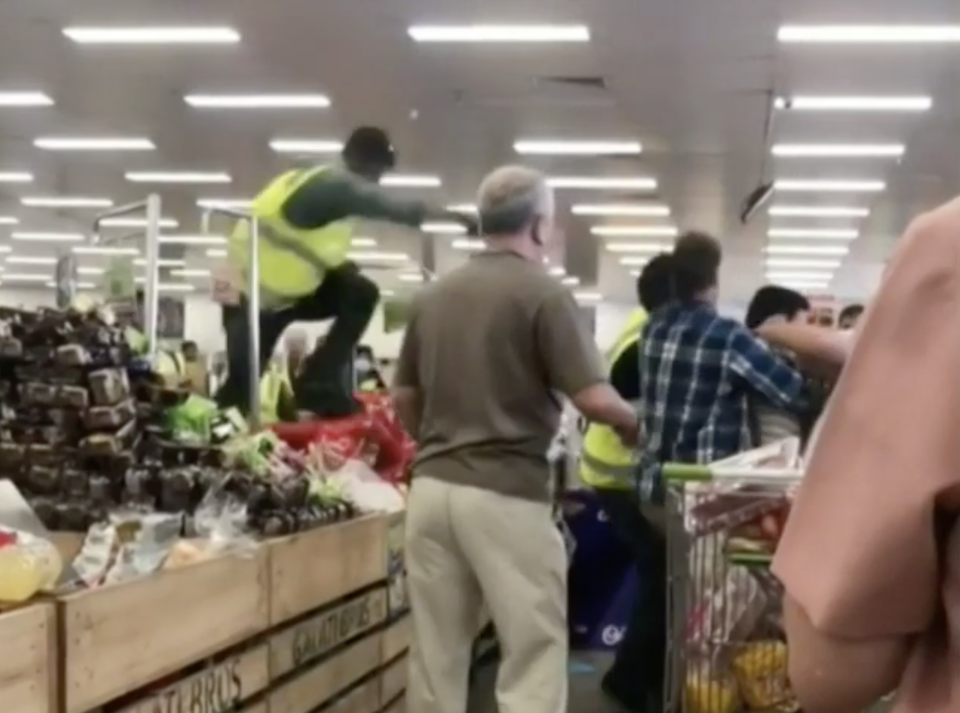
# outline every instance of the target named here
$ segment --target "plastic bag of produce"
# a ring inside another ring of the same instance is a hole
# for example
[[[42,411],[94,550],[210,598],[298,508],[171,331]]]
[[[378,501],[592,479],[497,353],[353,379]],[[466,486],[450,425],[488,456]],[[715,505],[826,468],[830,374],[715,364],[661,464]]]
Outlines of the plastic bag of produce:
[[[166,427],[179,441],[206,442],[210,440],[211,426],[218,411],[216,404],[210,400],[191,394],[183,403],[168,409]]]
[[[688,636],[690,641],[695,643],[701,651],[706,651],[715,645],[743,641],[750,637],[762,619],[768,603],[765,594],[745,567],[729,567],[719,585],[703,593],[688,622]]]
[[[22,531],[0,528],[0,603],[17,603],[25,601],[37,594],[54,588],[63,570],[63,562],[57,547],[48,540]]]
[[[348,460],[343,466],[327,475],[327,480],[339,484],[345,497],[353,503],[359,511],[366,513],[390,513],[399,512],[405,509],[405,498],[394,485],[385,481],[367,464],[358,460]]]
[[[787,648],[783,642],[775,640],[753,642],[746,645],[734,658],[732,667],[738,682],[741,695],[749,708],[755,710],[770,710],[792,702],[793,696],[789,686],[787,674]]]
[[[704,668],[697,668],[688,672],[684,687],[684,704],[683,709],[685,713],[734,713],[740,709],[740,703],[736,681],[733,677],[727,676],[721,677],[708,671]]]

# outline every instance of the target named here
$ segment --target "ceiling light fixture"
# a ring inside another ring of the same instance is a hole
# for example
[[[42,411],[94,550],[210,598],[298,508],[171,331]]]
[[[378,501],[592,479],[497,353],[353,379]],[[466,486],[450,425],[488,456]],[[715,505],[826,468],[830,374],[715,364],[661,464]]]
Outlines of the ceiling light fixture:
[[[798,245],[768,245],[763,250],[769,255],[782,255],[831,256],[841,256],[845,255],[849,252],[849,248],[845,246],[820,246]]]
[[[157,183],[216,184],[231,183],[232,179],[230,175],[224,172],[126,172],[125,177],[127,181],[138,183]]]
[[[780,239],[827,239],[850,240],[856,239],[860,233],[855,229],[827,229],[779,228],[771,228],[767,234],[767,238]]]
[[[561,266],[556,266],[548,268],[548,274],[555,277],[562,277],[566,275],[566,270]]]
[[[186,261],[181,259],[170,259],[160,258],[157,263],[159,267],[178,268],[182,268],[186,266]],[[147,262],[145,259],[136,259],[133,263],[137,266],[146,266]]]
[[[3,275],[3,281],[41,282],[49,281],[50,277],[51,276],[37,273],[9,273],[5,272]]]
[[[590,29],[583,25],[492,25],[470,24],[465,25],[421,25],[408,27],[408,34],[414,41],[424,43],[545,43],[590,42]]]
[[[0,246],[0,253],[6,254],[12,252],[12,248],[9,246]]]
[[[676,227],[670,226],[595,226],[590,228],[590,233],[597,236],[606,237],[651,237],[655,236],[664,237],[676,237],[679,231]]]
[[[77,274],[83,276],[99,276],[105,274],[105,269],[96,267],[88,267],[82,266],[77,268]]]
[[[452,247],[457,250],[472,251],[481,250],[485,248],[485,244],[483,240],[477,239],[457,239],[452,242]]]
[[[34,181],[34,178],[32,174],[26,172],[6,171],[0,171],[0,183],[30,183]]]
[[[214,235],[162,235],[157,239],[161,244],[180,245],[224,245],[227,241],[226,237]]]
[[[446,206],[446,210],[454,212],[469,214],[477,212],[477,206],[474,204],[454,204]]]
[[[206,257],[217,258],[227,257],[227,250],[223,249],[209,249],[206,252]]]
[[[159,291],[172,292],[192,292],[196,289],[194,285],[187,283],[161,283],[157,286]],[[141,277],[137,277],[134,281],[138,284],[145,284],[145,278]]]
[[[781,258],[767,258],[766,263],[767,269],[788,269],[803,268],[826,269],[834,269],[839,268],[841,264],[840,260]]]
[[[156,149],[155,145],[149,138],[135,137],[92,137],[88,138],[80,137],[41,137],[34,140],[33,145],[40,149],[54,151],[152,151]]]
[[[210,277],[212,273],[210,269],[188,268],[177,268],[170,271],[171,276],[186,278],[203,278]]]
[[[829,271],[807,271],[785,270],[768,270],[766,274],[767,279],[773,281],[807,280],[816,281],[825,281],[829,282],[833,277],[833,272]]]
[[[580,283],[580,279],[575,276],[563,276],[560,280],[561,284],[568,286],[578,286]]]
[[[627,256],[619,259],[619,263],[624,266],[637,267],[641,267],[646,265],[650,261],[650,257],[634,256]]]
[[[574,291],[574,298],[579,302],[588,302],[592,303],[601,301],[603,297],[601,293],[593,291]]]
[[[777,157],[788,158],[807,158],[811,157],[826,158],[868,158],[901,157],[905,152],[905,147],[900,144],[775,144],[771,150],[772,154]]]
[[[343,148],[342,142],[329,140],[287,139],[277,139],[271,141],[269,145],[272,150],[279,153],[318,154],[333,154],[340,153]]]
[[[455,234],[464,234],[467,232],[466,227],[458,223],[452,222],[427,222],[420,225],[420,230],[425,233],[454,235]]]
[[[800,95],[787,97],[779,97],[774,101],[775,108],[782,110],[807,111],[879,111],[902,112],[921,112],[930,110],[932,106],[932,98],[921,96],[805,96]]]
[[[421,283],[425,281],[423,275],[419,273],[406,273],[398,275],[398,280],[403,282],[414,283]]]
[[[0,91],[0,107],[37,107],[50,106],[54,105],[54,101],[47,95],[41,92],[29,91]]]
[[[607,243],[605,246],[609,252],[618,253],[661,253],[669,250],[671,246],[658,243]]]
[[[892,43],[902,44],[911,43],[923,44],[934,43],[960,43],[960,26],[954,25],[784,25],[778,29],[778,40],[783,43],[841,43],[845,44]]]
[[[139,44],[233,44],[240,42],[241,36],[235,29],[227,27],[97,27],[77,26],[64,28],[62,32],[67,38],[79,44],[99,44],[116,45]]]
[[[441,179],[437,176],[421,175],[387,174],[380,179],[380,184],[384,186],[399,187],[407,187],[414,188],[418,187],[431,188],[436,188],[442,185]]]
[[[350,251],[348,254],[348,259],[360,262],[367,261],[401,262],[405,262],[409,261],[409,257],[406,253],[392,252],[370,251]]]
[[[48,265],[52,266],[56,264],[58,259],[54,257],[20,256],[10,256],[5,258],[5,262],[10,264],[33,265]]]
[[[28,242],[81,242],[85,239],[83,235],[79,233],[57,232],[13,232],[10,237],[14,240]]]
[[[642,145],[638,142],[633,141],[553,140],[517,140],[513,146],[515,152],[522,155],[561,155],[584,156],[615,155],[639,155],[642,151]]]
[[[786,192],[880,192],[886,189],[886,185],[883,181],[875,180],[844,180],[792,179],[781,179],[774,182],[774,190]]]
[[[213,209],[219,208],[244,210],[250,208],[252,204],[252,200],[246,199],[212,198],[201,198],[196,201],[197,206],[202,208]]]
[[[360,237],[355,237],[351,239],[351,247],[358,248],[375,248],[378,244],[377,240],[372,238]]]
[[[15,225],[19,224],[19,219],[14,216],[0,215],[0,225]]]
[[[641,177],[603,178],[595,177],[559,176],[547,178],[547,182],[550,187],[560,189],[605,190],[638,190],[651,191],[657,189],[657,181],[651,178]]]
[[[115,204],[111,199],[94,197],[61,197],[30,196],[21,198],[21,204],[28,207],[49,208],[107,208],[111,207]]]
[[[812,217],[835,218],[860,218],[867,217],[870,212],[868,208],[841,206],[770,206],[769,216],[786,217]]]
[[[671,214],[668,206],[652,205],[610,204],[576,204],[572,206],[571,211],[574,215],[587,216],[648,217],[667,217]]]
[[[185,103],[195,108],[232,109],[305,109],[328,108],[331,103],[327,96],[320,94],[241,94],[237,95],[217,94],[197,94],[184,96]]]
[[[132,247],[126,247],[95,245],[90,245],[86,246],[78,246],[73,248],[72,252],[79,255],[102,256],[136,256],[140,254],[140,249]]]
[[[126,217],[115,217],[113,218],[106,218],[100,221],[99,226],[104,227],[142,228],[148,225],[146,218]],[[169,228],[174,229],[179,227],[179,222],[172,218],[161,218],[159,221],[159,228]]]

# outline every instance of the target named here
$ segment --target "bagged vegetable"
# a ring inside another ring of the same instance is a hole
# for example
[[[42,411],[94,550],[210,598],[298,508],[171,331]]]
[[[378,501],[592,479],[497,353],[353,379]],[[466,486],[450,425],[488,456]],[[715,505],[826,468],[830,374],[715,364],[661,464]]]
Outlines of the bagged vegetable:
[[[793,698],[789,685],[787,674],[787,649],[784,643],[774,640],[749,643],[735,656],[732,665],[744,701],[748,707],[754,710],[769,710],[791,702]]]

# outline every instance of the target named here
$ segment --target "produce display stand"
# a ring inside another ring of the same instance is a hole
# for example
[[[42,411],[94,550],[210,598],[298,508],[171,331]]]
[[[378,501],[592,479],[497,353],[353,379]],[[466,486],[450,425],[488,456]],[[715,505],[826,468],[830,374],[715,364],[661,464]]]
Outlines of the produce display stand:
[[[309,713],[335,701],[339,713],[376,713],[402,697],[406,677],[405,654],[409,636],[405,614],[388,621],[388,569],[389,517],[371,516],[268,541],[250,552],[228,555],[125,583],[58,597],[59,641],[59,668],[59,705],[52,708],[23,706],[10,709],[20,713],[93,713],[105,705],[117,713],[223,713]],[[0,617],[1,628],[7,616],[32,616],[31,623],[12,630],[37,634],[37,616],[52,616],[53,607],[40,605]],[[36,656],[17,662],[25,681],[47,675],[36,663]],[[16,680],[5,671],[0,663],[0,681]],[[36,696],[36,684],[27,683],[23,689]],[[4,643],[10,641],[0,627]]]
[[[5,653],[0,658],[0,710],[11,713],[57,713],[56,680],[57,669],[55,607],[48,603],[40,603],[0,613],[0,639]]]

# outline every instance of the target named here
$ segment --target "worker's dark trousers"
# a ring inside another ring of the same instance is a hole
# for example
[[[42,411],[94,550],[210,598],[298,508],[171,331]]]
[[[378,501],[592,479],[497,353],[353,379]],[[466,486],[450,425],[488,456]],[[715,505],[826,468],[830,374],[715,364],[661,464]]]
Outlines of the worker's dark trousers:
[[[614,662],[603,680],[603,688],[623,705],[634,711],[643,711],[661,703],[665,672],[667,623],[667,562],[666,539],[641,515],[635,492],[624,490],[601,489],[596,491],[615,533],[630,550],[637,572],[637,590],[624,636],[617,650]],[[661,711],[662,706],[651,709]]]
[[[362,338],[379,300],[379,288],[351,263],[328,273],[320,287],[312,294],[302,298],[291,307],[280,311],[260,311],[260,368],[261,374],[273,355],[277,342],[285,330],[295,322],[310,322],[334,320],[323,344],[308,356],[294,388],[298,408],[325,418],[334,418],[351,414],[356,408],[352,396],[351,366],[355,348]],[[223,322],[227,342],[228,378],[216,397],[221,407],[235,407],[247,414],[250,408],[248,377],[250,371],[248,309],[245,300],[238,305],[223,307]]]

